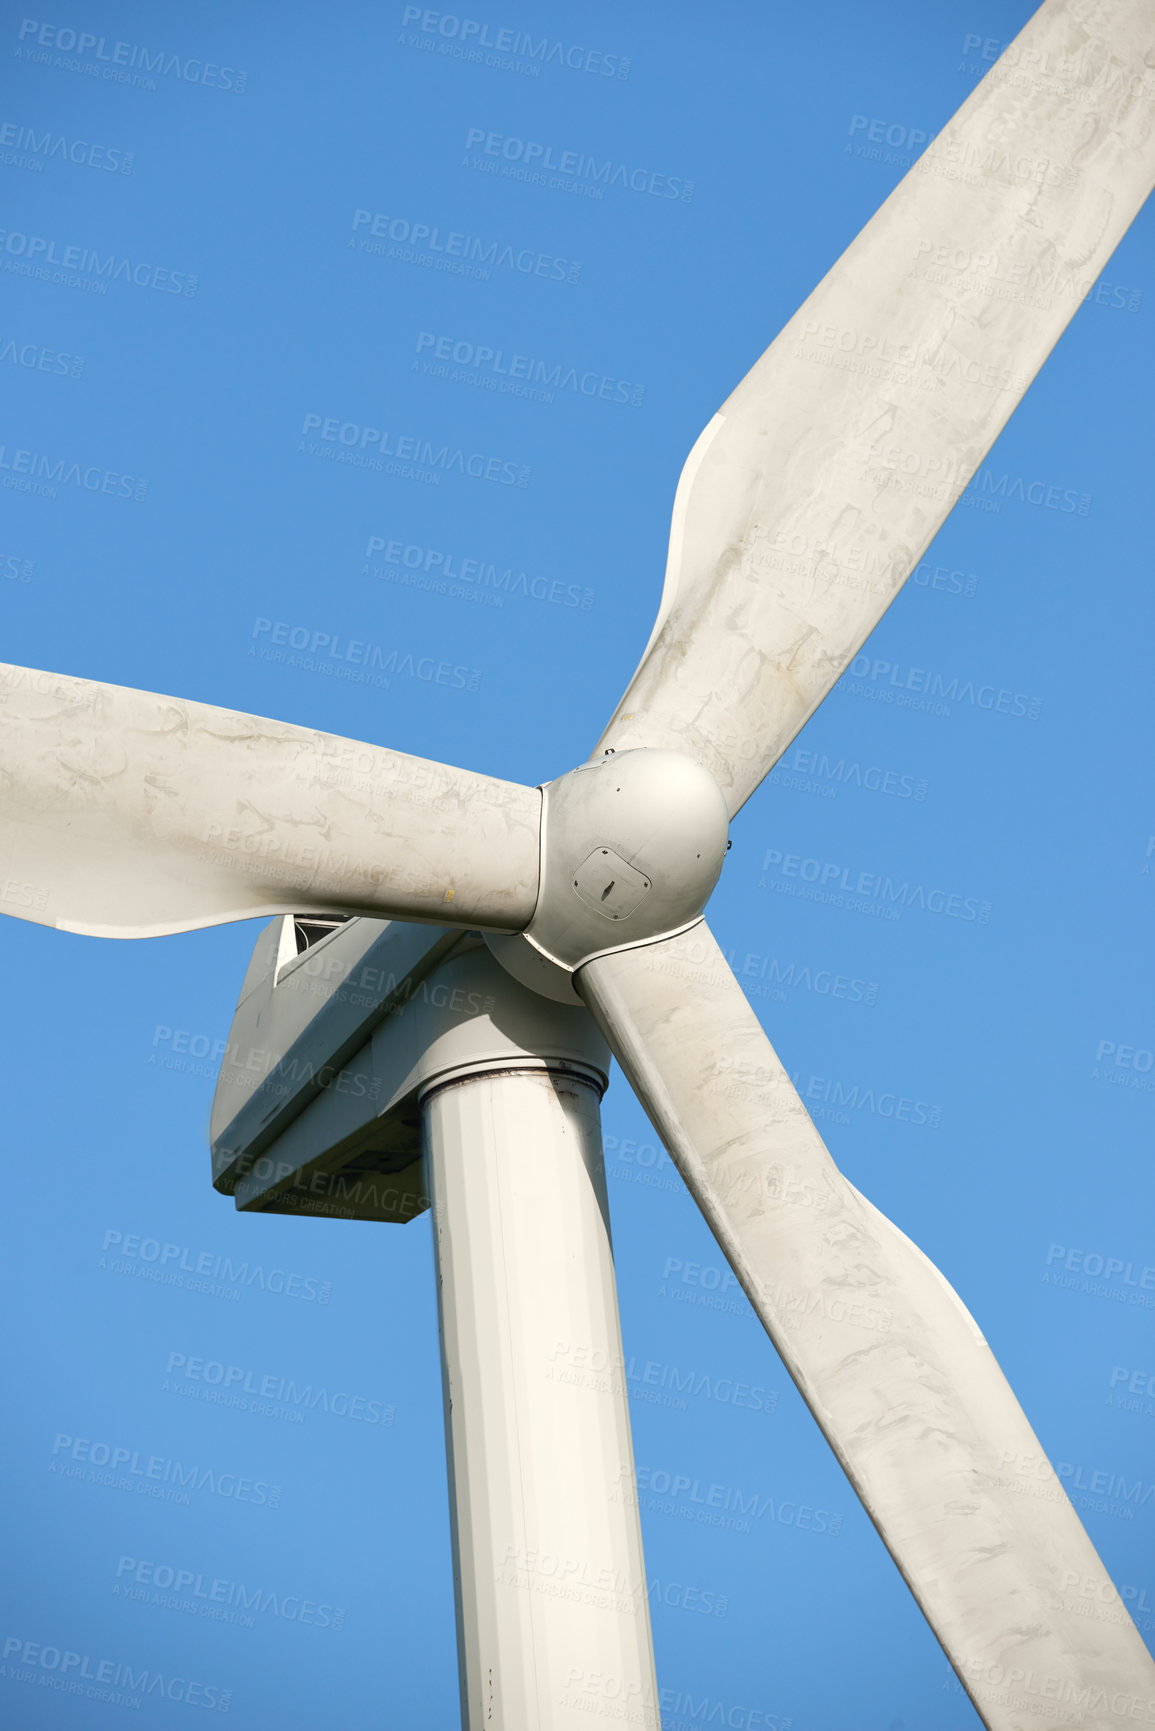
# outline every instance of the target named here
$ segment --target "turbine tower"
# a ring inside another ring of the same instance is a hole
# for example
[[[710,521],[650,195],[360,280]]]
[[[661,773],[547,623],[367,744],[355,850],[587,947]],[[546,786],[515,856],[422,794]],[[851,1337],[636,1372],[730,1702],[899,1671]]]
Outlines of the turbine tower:
[[[464,1716],[471,1729],[589,1725],[589,1712],[659,1724],[596,1109],[613,1053],[980,1715],[992,1731],[1028,1731],[1057,1704],[1090,1731],[1155,1720],[1155,1665],[1127,1615],[1088,1620],[1072,1585],[1108,1575],[1053,1473],[1045,1497],[1022,1496],[1005,1463],[1046,1456],[976,1324],[938,1269],[838,1171],[703,919],[734,818],[861,648],[958,499],[1080,302],[1070,285],[1098,276],[1155,182],[1155,23],[1148,0],[1047,0],[714,416],[687,458],[675,497],[665,584],[650,643],[589,761],[536,789],[197,702],[14,668],[3,674],[1,874],[37,890],[18,916],[93,936],[147,937],[263,915],[277,917],[258,942],[234,1024],[240,1046],[271,1024],[279,1066],[249,1095],[235,1070],[222,1072],[214,1124],[214,1181],[242,1206],[402,1220],[432,1201],[436,1227]],[[322,1079],[368,1067],[378,1087],[373,1112]],[[337,967],[322,1002],[303,991],[304,959],[325,949]],[[1043,280],[1050,296],[1002,292]]]

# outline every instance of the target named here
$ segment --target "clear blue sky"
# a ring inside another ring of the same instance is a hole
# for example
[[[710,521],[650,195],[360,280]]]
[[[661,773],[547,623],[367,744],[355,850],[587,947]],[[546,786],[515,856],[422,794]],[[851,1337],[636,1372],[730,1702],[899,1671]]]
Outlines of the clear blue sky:
[[[584,759],[634,665],[658,602],[672,495],[684,456],[711,414],[972,86],[985,48],[1011,38],[1031,9],[1011,0],[821,0],[812,5],[493,6],[407,18],[404,4],[165,7],[78,3],[3,24],[3,545],[0,591],[4,659],[236,707],[536,783]],[[1148,211],[1128,236],[989,459],[988,491],[957,509],[844,689],[833,694],[740,820],[711,918],[846,1172],[942,1266],[982,1323],[1052,1458],[1067,1464],[1100,1554],[1155,1628],[1155,1395],[1151,1136],[1155,1098],[1149,950],[1155,847],[1151,781],[1150,363],[1155,319],[1155,231]],[[9,921],[0,932],[7,992],[6,1424],[0,1446],[9,1530],[3,1637],[197,1682],[247,1728],[449,1731],[457,1698],[430,1230],[242,1217],[210,1189],[206,1129],[213,1064],[198,1054],[226,1035],[255,925],[116,946]],[[960,1731],[978,1721],[779,1364],[618,1076],[603,1109],[627,1355],[748,1382],[778,1396],[772,1413],[707,1398],[633,1404],[658,1663],[669,1727],[707,1701],[741,1727],[788,1721],[800,1731]],[[386,1426],[310,1412],[299,1423],[177,1397],[163,1387],[175,1354],[336,1386],[380,1403]],[[113,1450],[186,1460],[279,1493],[201,1491],[187,1507],[92,1481]],[[21,1680],[5,1650],[0,1716],[39,1729],[122,1725],[126,1708]],[[803,900],[804,860],[910,882],[900,919]],[[145,1240],[264,1269],[236,1298],[150,1280]],[[263,1589],[252,1628],[158,1602],[179,1572]],[[387,688],[350,678],[349,640],[469,669],[463,690],[399,672]],[[681,1480],[755,1501],[749,1533],[708,1525]],[[599,200],[574,194],[569,152],[625,169]],[[899,704],[915,670],[952,690],[943,715]],[[21,450],[66,465],[56,491],[27,491]],[[152,1694],[140,1723],[184,1726],[188,1708]],[[516,392],[538,363],[590,384]],[[524,31],[562,46],[552,62],[515,64]],[[274,640],[318,640],[309,666]],[[955,895],[989,919],[930,911]]]

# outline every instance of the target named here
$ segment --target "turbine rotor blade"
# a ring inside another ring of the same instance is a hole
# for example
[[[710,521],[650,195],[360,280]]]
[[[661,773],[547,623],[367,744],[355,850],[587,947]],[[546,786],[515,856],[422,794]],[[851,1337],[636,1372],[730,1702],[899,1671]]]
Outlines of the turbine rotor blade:
[[[1110,1580],[986,1341],[939,1269],[842,1177],[705,924],[675,938],[592,960],[578,973],[579,988],[776,1347],[985,1723],[993,1731],[1032,1731],[1051,1707],[1078,1705],[1082,1731],[1103,1731],[1155,1713],[1155,1665],[1116,1593],[1103,1622],[1077,1613],[1111,1595]]]
[[[532,917],[537,895],[541,792],[374,746],[186,700],[0,664],[0,911],[46,925],[102,937],[148,937],[275,913],[356,913],[506,931],[519,931]]]
[[[682,471],[673,510],[667,573],[657,622],[641,663],[593,755],[648,746],[680,749],[712,772],[735,815],[853,659],[939,529],[1155,183],[1155,37],[1149,0],[1047,0],[704,429]]]

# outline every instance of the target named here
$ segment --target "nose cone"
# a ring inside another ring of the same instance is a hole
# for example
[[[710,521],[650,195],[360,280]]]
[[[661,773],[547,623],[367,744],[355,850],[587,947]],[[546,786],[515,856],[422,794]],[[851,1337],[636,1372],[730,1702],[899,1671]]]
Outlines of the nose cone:
[[[615,753],[573,771],[546,786],[543,815],[541,885],[533,920],[520,936],[495,940],[490,946],[508,970],[535,990],[567,1002],[576,1001],[571,975],[593,956],[647,942],[683,929],[699,918],[718,877],[726,851],[728,815],[724,797],[709,772],[681,753],[657,747]]]
[[[574,776],[602,831],[601,845],[610,847],[653,885],[644,901],[655,903],[649,917],[659,917],[663,926],[681,925],[702,911],[719,875],[727,847],[728,813],[724,796],[709,772],[684,754],[667,749],[641,748],[610,755]]]

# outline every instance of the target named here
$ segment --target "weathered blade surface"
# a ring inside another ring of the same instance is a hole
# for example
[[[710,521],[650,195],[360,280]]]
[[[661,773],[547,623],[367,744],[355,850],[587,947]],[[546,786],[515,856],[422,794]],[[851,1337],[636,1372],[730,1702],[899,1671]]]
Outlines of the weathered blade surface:
[[[180,699],[0,664],[0,911],[45,925],[105,937],[147,937],[281,912],[360,913],[505,931],[520,930],[534,913],[538,880],[539,791],[327,734]]]
[[[936,1267],[840,1174],[705,924],[677,937],[589,962],[578,975],[580,990],[786,1365],[987,1726],[994,1731],[1032,1731],[1052,1720],[1094,1730],[1155,1721],[1155,1666],[976,1323]]]
[[[595,753],[649,745],[680,749],[711,770],[736,813],[854,657],[923,554],[1155,183],[1155,13],[1150,0],[1047,0],[708,424],[686,462],[675,498],[665,587],[651,642]]]

